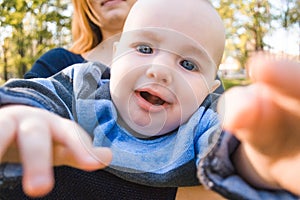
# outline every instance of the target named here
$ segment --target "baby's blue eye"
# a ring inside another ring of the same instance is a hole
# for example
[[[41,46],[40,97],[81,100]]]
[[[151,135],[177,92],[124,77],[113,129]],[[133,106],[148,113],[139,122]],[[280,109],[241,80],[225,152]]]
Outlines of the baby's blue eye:
[[[180,60],[180,65],[186,69],[186,70],[193,71],[197,69],[197,67],[193,62],[186,60],[182,60],[181,62]]]
[[[138,45],[136,48],[138,52],[142,53],[143,54],[152,54],[153,52],[153,50],[150,46],[146,45]]]

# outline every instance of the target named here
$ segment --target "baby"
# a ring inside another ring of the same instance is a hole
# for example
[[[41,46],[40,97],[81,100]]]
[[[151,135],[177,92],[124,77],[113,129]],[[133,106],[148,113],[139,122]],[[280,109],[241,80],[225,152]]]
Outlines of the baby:
[[[189,0],[185,1],[173,0],[140,0],[134,5],[126,21],[120,40],[115,46],[115,53],[111,68],[111,77],[109,81],[100,77],[110,69],[98,63],[90,63],[74,65],[48,79],[18,80],[9,81],[0,91],[1,101],[0,120],[0,124],[6,124],[1,132],[0,155],[4,155],[2,160],[8,162],[23,162],[23,187],[26,194],[33,196],[40,196],[49,192],[54,187],[52,165],[67,165],[86,170],[93,170],[106,167],[107,171],[129,181],[156,187],[174,187],[200,184],[195,173],[201,172],[203,161],[217,141],[221,132],[219,118],[215,108],[218,97],[212,93],[220,84],[215,78],[224,50],[225,34],[221,19],[210,3],[205,0]],[[20,157],[9,154],[15,151],[16,146]],[[233,186],[225,188],[231,198],[230,191]],[[287,193],[283,193],[280,197],[292,197]],[[248,194],[241,193],[246,199]]]

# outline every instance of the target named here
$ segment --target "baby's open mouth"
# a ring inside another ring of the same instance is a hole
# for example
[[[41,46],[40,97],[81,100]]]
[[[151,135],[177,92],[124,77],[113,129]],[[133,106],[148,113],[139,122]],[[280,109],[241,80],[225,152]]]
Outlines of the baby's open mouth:
[[[164,100],[157,96],[153,95],[148,92],[143,91],[141,92],[140,93],[141,97],[143,98],[150,103],[157,106],[162,105],[167,102],[164,101]]]

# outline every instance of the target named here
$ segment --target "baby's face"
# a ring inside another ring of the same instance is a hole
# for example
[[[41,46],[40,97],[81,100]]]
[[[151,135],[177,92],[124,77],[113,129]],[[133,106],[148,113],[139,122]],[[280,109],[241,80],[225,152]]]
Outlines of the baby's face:
[[[111,66],[112,66],[110,87],[113,101],[117,108],[119,116],[119,123],[138,137],[147,137],[156,136],[168,133],[187,121],[198,108],[210,91],[214,89],[218,86],[218,82],[214,80],[216,69],[215,63],[205,46],[210,46],[210,43],[206,41],[202,45],[203,39],[199,34],[195,34],[195,30],[204,30],[200,22],[201,27],[197,27],[177,24],[168,22],[168,17],[162,17],[158,20],[154,15],[150,16],[144,13],[147,17],[143,17],[138,19],[129,17],[129,21],[125,27],[124,32],[117,47],[115,58]],[[163,4],[164,0],[159,5]]]

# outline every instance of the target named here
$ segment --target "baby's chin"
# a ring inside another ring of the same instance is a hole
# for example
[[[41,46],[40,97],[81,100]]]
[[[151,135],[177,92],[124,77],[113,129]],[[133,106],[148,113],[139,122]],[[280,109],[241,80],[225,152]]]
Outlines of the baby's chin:
[[[142,139],[148,139],[161,136],[166,134],[169,132],[160,127],[154,127],[150,125],[146,126],[139,126],[137,123],[134,127],[131,126],[129,131],[134,137]]]

